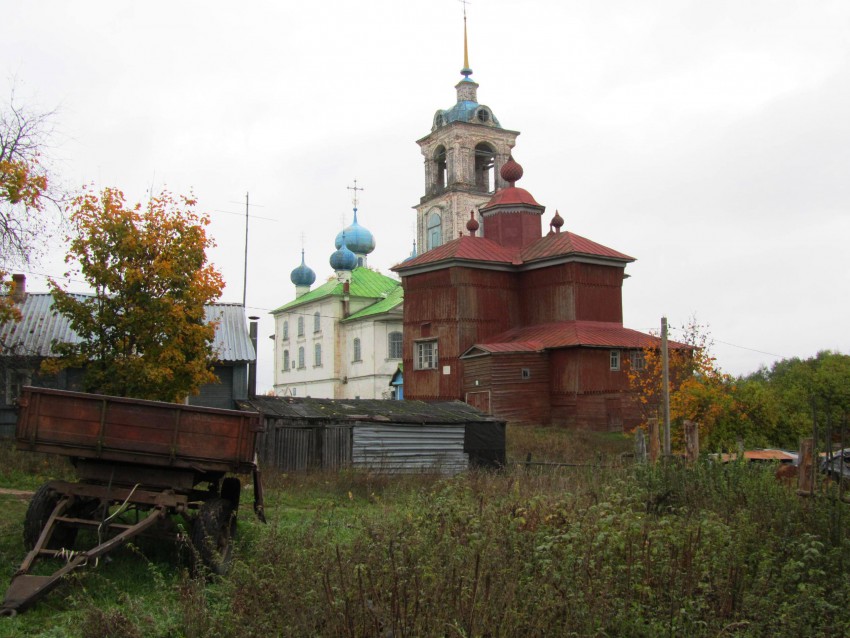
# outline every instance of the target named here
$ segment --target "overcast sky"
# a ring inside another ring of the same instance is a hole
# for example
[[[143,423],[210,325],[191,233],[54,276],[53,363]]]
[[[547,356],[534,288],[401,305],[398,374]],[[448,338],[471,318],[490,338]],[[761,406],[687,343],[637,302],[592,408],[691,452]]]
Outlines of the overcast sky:
[[[468,7],[470,60],[480,102],[489,106],[505,128],[521,131],[513,156],[526,170],[521,184],[545,207],[544,227],[557,209],[566,221],[564,228],[637,258],[624,285],[624,324],[632,329],[657,330],[662,314],[678,326],[694,315],[710,329],[719,366],[733,374],[746,374],[783,357],[808,357],[825,348],[850,353],[850,267],[846,256],[850,237],[850,3],[845,0],[513,0],[473,0]],[[228,282],[223,301],[242,301],[245,193],[251,193],[247,311],[261,316],[259,391],[272,387],[272,322],[268,312],[295,297],[289,274],[299,264],[302,245],[320,283],[333,273],[328,263],[336,233],[351,221],[350,184],[361,185],[359,222],[375,234],[377,246],[368,263],[384,272],[409,254],[415,227],[414,206],[424,192],[423,160],[415,141],[429,133],[434,111],[452,106],[462,61],[463,7],[457,0],[325,0],[321,2],[4,1],[0,25],[0,96],[6,101],[14,77],[19,100],[42,111],[57,108],[52,156],[56,178],[69,188],[118,186],[134,201],[144,200],[150,188],[194,193],[213,220],[210,229],[218,244],[211,257]],[[28,289],[47,290],[42,274],[62,275],[62,260],[48,258],[29,272]]]

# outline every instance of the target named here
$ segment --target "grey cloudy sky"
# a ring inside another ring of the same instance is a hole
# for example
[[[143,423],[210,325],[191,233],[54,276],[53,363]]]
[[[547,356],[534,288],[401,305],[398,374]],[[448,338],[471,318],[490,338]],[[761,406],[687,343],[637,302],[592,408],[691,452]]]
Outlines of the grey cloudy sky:
[[[513,154],[526,170],[521,184],[545,207],[544,224],[557,209],[571,231],[636,257],[624,286],[624,324],[639,330],[655,329],[664,313],[677,326],[693,315],[710,326],[719,365],[732,374],[745,374],[780,357],[810,357],[822,348],[850,352],[850,270],[846,256],[850,224],[850,6],[846,0],[525,0],[473,0],[468,9],[470,58],[480,102],[489,105],[505,128],[522,131]],[[349,186],[356,177],[361,187],[359,222],[374,232],[378,245],[369,263],[383,272],[409,254],[415,225],[413,206],[423,193],[423,163],[415,141],[429,132],[434,111],[452,106],[462,60],[462,5],[454,0],[389,0],[225,3],[216,1],[150,2],[5,1],[0,24],[0,68],[6,96],[14,75],[19,98],[34,107],[57,110],[53,157],[58,178],[70,188],[117,186],[136,202],[151,188],[194,193],[213,220],[211,231],[219,244],[211,256],[228,281],[224,301],[241,301],[245,192],[256,205],[250,228],[248,312],[261,315],[260,390],[271,386],[271,321],[267,312],[294,297],[288,273],[299,263],[301,246],[321,282],[332,273],[328,261],[337,231],[352,220]],[[58,249],[30,274],[30,290],[47,289],[39,273],[60,275],[64,270]]]

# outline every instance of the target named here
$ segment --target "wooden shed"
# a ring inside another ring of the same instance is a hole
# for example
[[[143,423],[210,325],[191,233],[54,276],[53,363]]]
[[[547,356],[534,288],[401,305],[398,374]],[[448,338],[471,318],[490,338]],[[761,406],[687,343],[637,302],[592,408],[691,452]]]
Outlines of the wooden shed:
[[[287,397],[258,397],[238,402],[240,408],[260,412],[265,424],[265,432],[258,436],[257,450],[259,462],[265,467],[288,471],[352,467],[392,473],[434,471],[451,475],[473,466],[499,467],[505,463],[505,422],[487,415],[460,401],[430,403],[421,401],[365,400],[339,400]]]

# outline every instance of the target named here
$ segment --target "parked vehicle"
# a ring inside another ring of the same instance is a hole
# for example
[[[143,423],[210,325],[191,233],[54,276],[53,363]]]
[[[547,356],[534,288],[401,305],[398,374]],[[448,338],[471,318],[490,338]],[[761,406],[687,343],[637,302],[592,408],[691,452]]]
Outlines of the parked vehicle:
[[[30,501],[24,524],[24,543],[29,553],[13,577],[0,610],[1,615],[12,615],[29,607],[59,584],[63,577],[142,533],[159,533],[175,538],[186,533],[190,536],[197,565],[220,575],[228,570],[242,487],[240,479],[231,474],[250,474],[253,478],[255,514],[264,522],[262,482],[254,451],[256,437],[262,426],[258,413],[200,407],[39,388],[25,387],[20,398],[16,435],[18,449],[69,456],[79,478],[77,483],[55,480],[42,485]],[[65,563],[49,576],[31,574],[36,561],[59,558]],[[75,546],[80,530],[89,530],[90,546],[82,549]]]

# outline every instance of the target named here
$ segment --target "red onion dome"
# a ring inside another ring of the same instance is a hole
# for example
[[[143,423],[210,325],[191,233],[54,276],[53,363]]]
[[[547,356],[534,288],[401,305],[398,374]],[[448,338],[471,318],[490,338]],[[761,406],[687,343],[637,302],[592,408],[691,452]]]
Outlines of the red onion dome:
[[[550,225],[553,227],[559,232],[561,227],[564,225],[564,219],[560,216],[557,210],[552,220]]]
[[[500,172],[501,177],[512,185],[523,176],[523,167],[510,156],[507,162],[501,167]]]
[[[472,236],[474,236],[476,231],[478,230],[480,226],[479,222],[475,219],[473,209],[470,212],[470,219],[466,222],[466,227]]]

